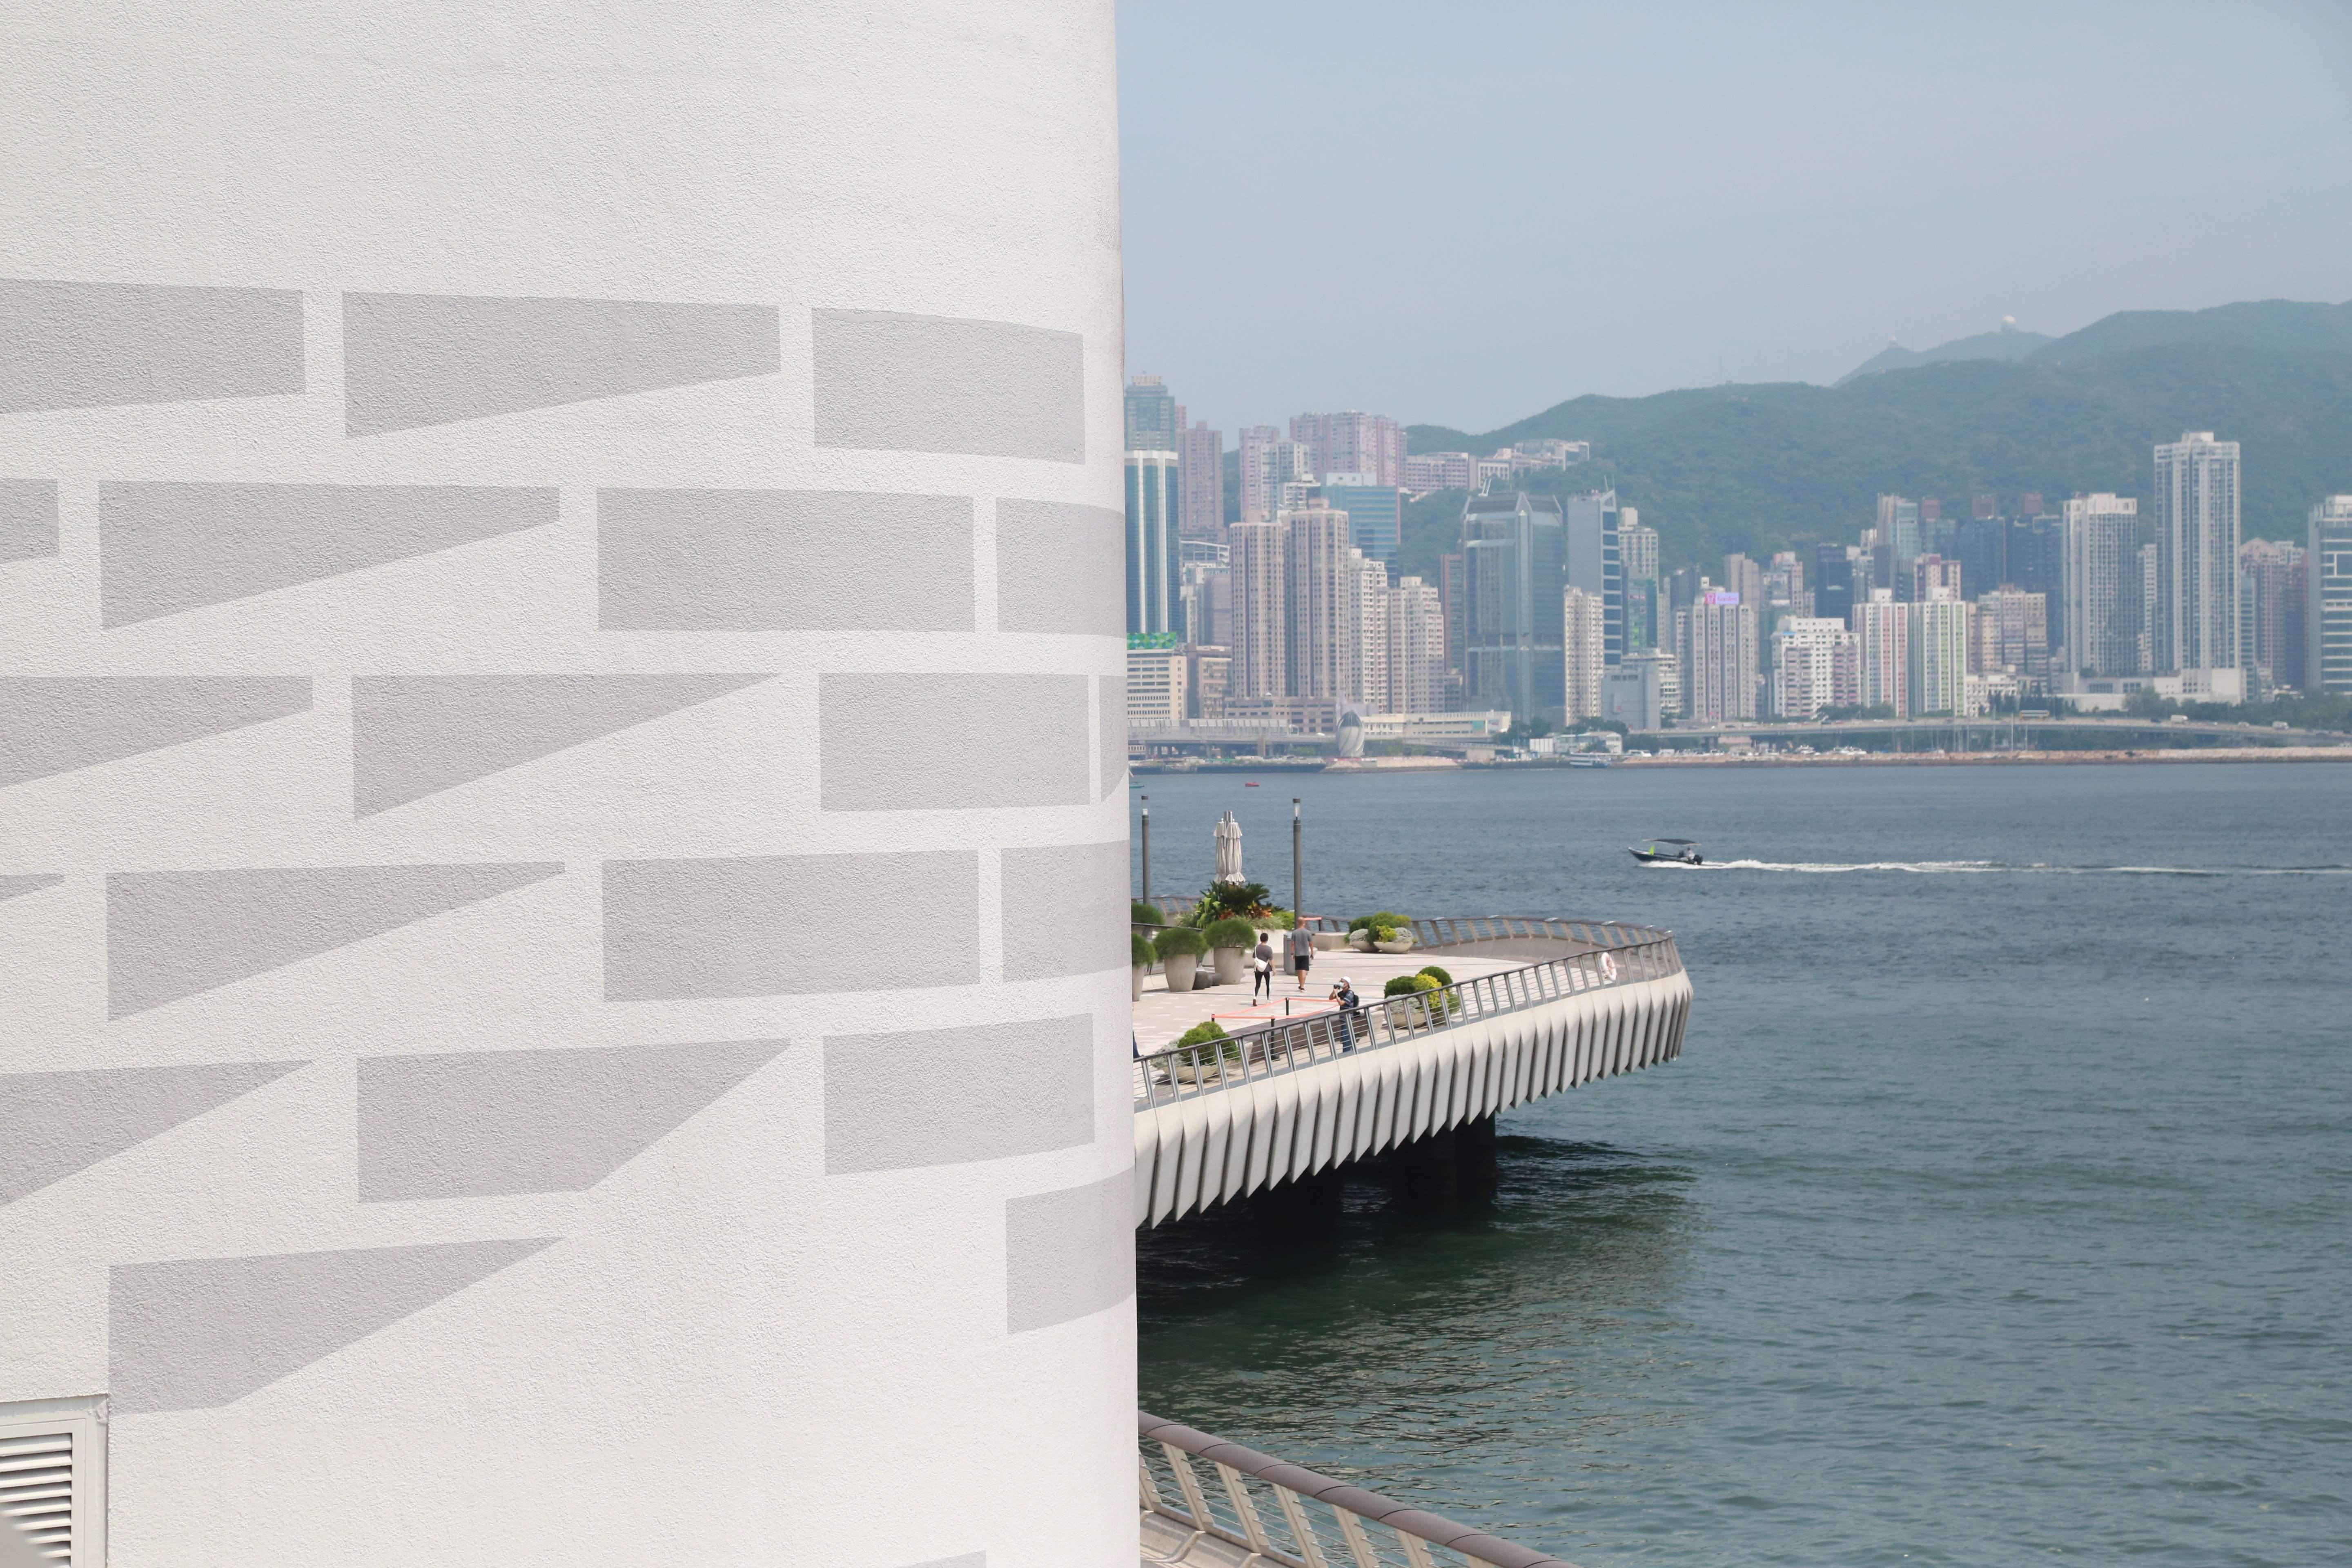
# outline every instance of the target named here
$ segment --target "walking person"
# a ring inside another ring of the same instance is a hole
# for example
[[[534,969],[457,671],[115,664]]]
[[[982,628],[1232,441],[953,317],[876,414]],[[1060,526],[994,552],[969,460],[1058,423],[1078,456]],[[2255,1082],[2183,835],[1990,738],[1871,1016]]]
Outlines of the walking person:
[[[1295,928],[1286,935],[1286,947],[1295,976],[1297,992],[1303,994],[1307,976],[1311,965],[1313,944],[1312,933],[1303,929]]]
[[[1276,955],[1268,931],[1258,931],[1257,943],[1252,954],[1254,979],[1253,1003],[1262,994],[1271,1002],[1271,973]]]

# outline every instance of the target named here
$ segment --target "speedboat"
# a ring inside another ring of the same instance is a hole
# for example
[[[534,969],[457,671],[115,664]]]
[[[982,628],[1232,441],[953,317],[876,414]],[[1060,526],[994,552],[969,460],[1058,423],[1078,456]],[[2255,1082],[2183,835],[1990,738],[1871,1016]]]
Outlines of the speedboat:
[[[1697,841],[1677,838],[1654,838],[1640,846],[1631,847],[1630,852],[1637,861],[1645,864],[1677,864],[1696,867],[1705,864]]]

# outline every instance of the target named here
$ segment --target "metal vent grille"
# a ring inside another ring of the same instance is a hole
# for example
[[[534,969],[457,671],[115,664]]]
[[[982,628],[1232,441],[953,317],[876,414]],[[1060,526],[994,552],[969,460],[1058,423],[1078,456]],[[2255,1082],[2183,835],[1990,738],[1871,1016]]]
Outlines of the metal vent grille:
[[[26,1560],[26,1546],[41,1567],[102,1568],[106,1554],[105,1434],[106,1398],[95,1396],[0,1404],[0,1518],[10,1539],[0,1542],[0,1561],[14,1564]]]
[[[68,1426],[47,1431],[0,1430],[0,1512],[26,1535],[43,1562],[68,1564],[74,1563],[75,1434]]]

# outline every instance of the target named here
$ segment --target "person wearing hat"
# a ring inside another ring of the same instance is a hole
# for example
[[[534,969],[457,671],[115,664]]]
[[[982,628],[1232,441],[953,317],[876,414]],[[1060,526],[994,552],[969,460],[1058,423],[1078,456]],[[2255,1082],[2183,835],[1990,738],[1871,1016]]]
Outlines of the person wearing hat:
[[[1342,1027],[1342,1053],[1353,1050],[1353,1016],[1360,1008],[1360,1000],[1348,976],[1341,975],[1328,997],[1337,1005]]]

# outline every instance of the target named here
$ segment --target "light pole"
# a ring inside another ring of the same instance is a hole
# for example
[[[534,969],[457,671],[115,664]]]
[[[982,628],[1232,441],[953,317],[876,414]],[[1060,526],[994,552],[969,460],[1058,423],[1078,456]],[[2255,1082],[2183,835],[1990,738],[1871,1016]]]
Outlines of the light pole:
[[[1141,900],[1149,906],[1151,901],[1150,851],[1150,822],[1148,794],[1141,795],[1140,856],[1141,863]]]
[[[1293,875],[1294,915],[1304,918],[1303,877],[1303,828],[1300,812],[1300,798],[1293,797]]]

